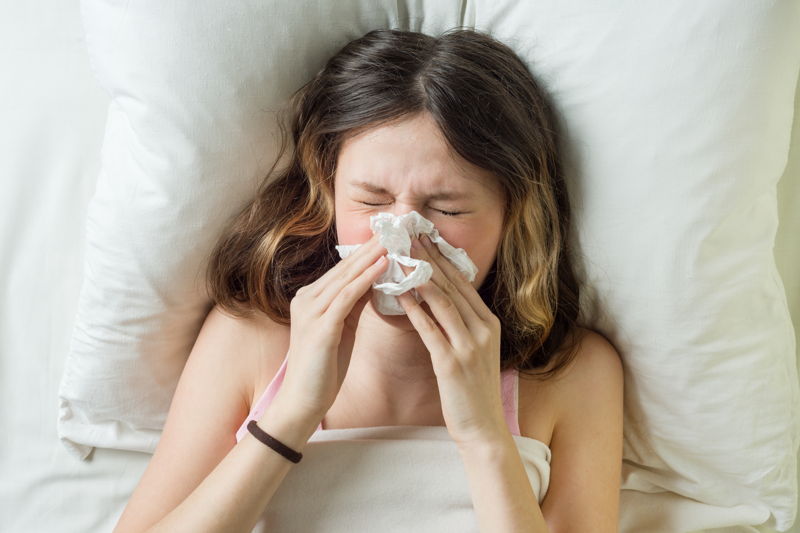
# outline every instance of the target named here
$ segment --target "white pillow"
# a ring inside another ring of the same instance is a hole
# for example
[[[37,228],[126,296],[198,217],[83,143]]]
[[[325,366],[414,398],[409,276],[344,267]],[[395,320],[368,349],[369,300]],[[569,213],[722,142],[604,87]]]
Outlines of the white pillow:
[[[626,366],[625,433],[621,530],[657,531],[643,521],[681,532],[706,518],[651,503],[662,493],[697,501],[721,515],[734,508],[737,524],[769,524],[783,532],[794,521],[797,501],[796,455],[800,439],[799,395],[792,324],[772,253],[777,224],[776,185],[787,159],[794,89],[800,64],[800,8],[796,2],[746,3],[721,0],[599,4],[592,0],[557,2],[467,1],[464,8],[431,0],[419,2],[367,1],[259,3],[245,4],[196,0],[169,3],[83,0],[82,10],[92,64],[99,81],[112,97],[97,190],[89,209],[84,282],[71,346],[60,390],[59,433],[63,443],[82,459],[96,446],[152,452],[156,446],[177,380],[210,304],[202,285],[205,259],[228,218],[250,197],[278,151],[274,112],[345,43],[377,27],[396,27],[433,34],[461,24],[489,31],[516,50],[551,94],[564,121],[565,151],[576,230],[575,248],[587,259],[580,272],[586,283],[581,322],[607,336],[621,352]],[[647,516],[626,512],[626,504],[653,507]]]

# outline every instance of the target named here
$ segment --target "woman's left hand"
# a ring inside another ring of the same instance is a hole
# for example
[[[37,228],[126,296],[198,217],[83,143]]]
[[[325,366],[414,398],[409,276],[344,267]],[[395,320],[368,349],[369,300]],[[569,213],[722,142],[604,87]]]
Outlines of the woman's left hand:
[[[432,279],[415,289],[425,302],[419,303],[407,292],[398,296],[398,300],[429,351],[437,379],[444,418],[451,437],[460,447],[508,439],[509,431],[506,423],[501,395],[500,366],[500,321],[485,304],[475,288],[447,258],[441,254],[436,245],[423,236],[424,246],[412,247],[412,257],[429,262],[433,268]],[[424,303],[430,308],[430,313],[423,308]]]

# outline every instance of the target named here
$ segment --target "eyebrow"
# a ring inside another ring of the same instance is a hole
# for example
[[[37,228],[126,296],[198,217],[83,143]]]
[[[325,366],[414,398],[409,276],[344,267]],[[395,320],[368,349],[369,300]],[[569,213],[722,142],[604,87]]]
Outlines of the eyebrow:
[[[433,194],[428,197],[429,199],[442,200],[457,200],[471,197],[471,194],[466,193],[444,192],[438,192],[440,193]],[[381,194],[387,194],[390,192],[382,187],[380,187],[365,181],[354,181],[353,185],[369,192]]]

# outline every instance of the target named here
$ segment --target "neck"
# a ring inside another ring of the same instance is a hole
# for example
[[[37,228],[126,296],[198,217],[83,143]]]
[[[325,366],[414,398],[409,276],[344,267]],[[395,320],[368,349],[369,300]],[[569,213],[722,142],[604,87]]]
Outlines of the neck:
[[[428,350],[406,315],[389,316],[378,313],[370,300],[363,310],[359,321],[350,362],[340,395],[348,397],[347,406],[361,406],[381,419],[385,419],[387,425],[404,424],[403,420],[440,419],[441,411],[438,384]]]

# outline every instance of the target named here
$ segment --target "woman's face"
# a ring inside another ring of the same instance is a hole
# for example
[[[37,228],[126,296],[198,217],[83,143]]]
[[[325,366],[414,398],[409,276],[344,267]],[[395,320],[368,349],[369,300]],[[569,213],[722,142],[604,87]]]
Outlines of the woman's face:
[[[335,222],[339,244],[361,244],[372,238],[369,217],[382,211],[400,215],[415,210],[432,222],[442,237],[454,247],[464,249],[479,270],[472,284],[476,289],[480,287],[494,261],[500,240],[504,213],[504,200],[501,186],[492,175],[460,158],[453,160],[443,136],[431,116],[424,113],[404,121],[372,129],[346,140],[340,152],[335,177]]]

